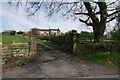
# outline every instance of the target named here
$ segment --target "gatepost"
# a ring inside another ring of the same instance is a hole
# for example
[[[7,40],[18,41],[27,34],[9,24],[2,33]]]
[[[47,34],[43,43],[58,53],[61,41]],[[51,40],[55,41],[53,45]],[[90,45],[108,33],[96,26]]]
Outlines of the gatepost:
[[[75,53],[77,47],[78,39],[78,34],[76,30],[72,30],[71,37],[71,42],[70,40],[71,48],[71,52],[74,53]]]
[[[27,55],[31,57],[36,55],[37,53],[37,46],[36,37],[34,36],[30,36],[29,39],[29,55]]]

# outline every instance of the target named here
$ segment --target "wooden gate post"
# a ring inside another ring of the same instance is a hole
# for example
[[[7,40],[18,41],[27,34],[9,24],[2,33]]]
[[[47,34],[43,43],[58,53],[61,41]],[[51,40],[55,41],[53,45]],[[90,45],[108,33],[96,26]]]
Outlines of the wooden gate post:
[[[36,37],[34,36],[30,36],[29,39],[29,55],[27,56],[32,56],[36,55],[37,51],[37,44]]]
[[[78,39],[78,35],[77,31],[73,30],[71,34],[71,43],[70,41],[71,47],[71,52],[74,53],[75,53],[77,46]]]

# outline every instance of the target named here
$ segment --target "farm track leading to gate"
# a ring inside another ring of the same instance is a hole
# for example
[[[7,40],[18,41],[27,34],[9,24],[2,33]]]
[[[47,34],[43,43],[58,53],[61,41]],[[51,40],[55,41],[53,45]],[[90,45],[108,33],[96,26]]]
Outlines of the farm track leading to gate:
[[[88,77],[111,77],[109,76],[113,77],[117,77],[118,71],[118,69],[116,68],[107,67],[99,65],[93,63],[89,63],[84,61],[76,60],[78,59],[73,59],[71,55],[61,52],[50,47],[45,45],[39,44],[38,47],[38,54],[37,58],[35,62],[32,62],[26,65],[18,67],[16,67],[8,71],[4,72],[3,73],[3,78],[71,78]]]

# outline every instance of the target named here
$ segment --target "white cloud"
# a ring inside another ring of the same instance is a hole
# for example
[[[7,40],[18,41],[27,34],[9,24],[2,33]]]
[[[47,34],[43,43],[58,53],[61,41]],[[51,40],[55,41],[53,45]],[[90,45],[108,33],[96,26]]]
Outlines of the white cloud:
[[[27,31],[31,30],[29,29],[33,27],[44,28],[59,28],[62,32],[66,32],[72,29],[78,30],[79,33],[80,31],[85,30],[90,31],[90,30],[82,25],[81,24],[78,20],[74,21],[69,19],[70,20],[66,20],[66,21],[59,17],[60,16],[56,14],[53,18],[48,19],[46,16],[45,18],[46,14],[42,9],[40,10],[38,15],[38,19],[35,17],[34,16],[29,18],[28,20],[27,17],[25,10],[24,11],[23,7],[20,8],[18,12],[17,13],[14,7],[10,7],[10,9],[7,5],[7,4],[4,3],[3,7],[2,8],[2,14],[0,11],[0,16],[2,16],[3,25],[2,23],[3,30],[9,29],[13,29],[18,31],[21,30]]]

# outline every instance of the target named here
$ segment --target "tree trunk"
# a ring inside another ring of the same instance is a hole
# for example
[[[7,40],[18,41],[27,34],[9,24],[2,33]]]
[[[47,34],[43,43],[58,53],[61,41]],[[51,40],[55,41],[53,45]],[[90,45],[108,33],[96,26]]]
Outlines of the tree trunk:
[[[95,26],[93,27],[94,37],[94,43],[101,44],[99,43],[103,43],[103,39],[105,28],[105,26]]]
[[[98,31],[94,31],[94,43],[102,43],[103,39],[103,34],[99,33]]]
[[[97,2],[98,5],[100,10],[100,21],[99,19],[95,14],[95,12],[93,12],[91,5],[89,2],[84,2],[84,4],[86,8],[89,13],[88,14],[91,19],[93,23],[92,24],[94,35],[94,43],[102,43],[103,41],[103,35],[105,31],[106,25],[107,15],[108,17],[107,10],[107,6],[105,2]]]

